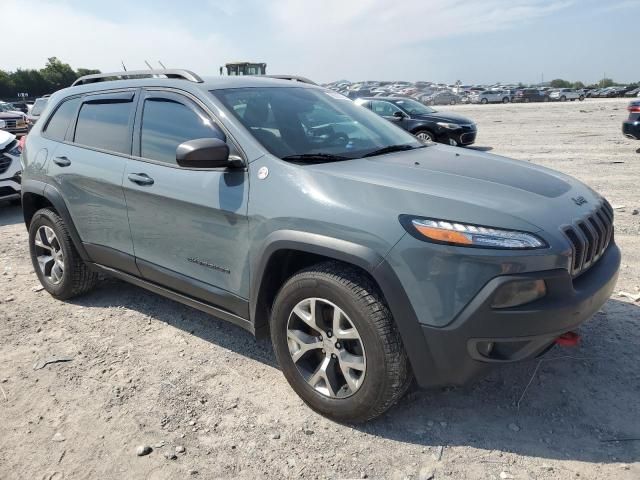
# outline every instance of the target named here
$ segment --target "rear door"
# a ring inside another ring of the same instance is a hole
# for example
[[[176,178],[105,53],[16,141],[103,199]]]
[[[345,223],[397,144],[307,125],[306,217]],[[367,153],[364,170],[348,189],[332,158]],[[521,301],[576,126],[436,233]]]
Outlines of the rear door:
[[[176,148],[182,143],[189,140],[214,137],[227,140],[233,153],[234,147],[206,109],[197,99],[167,90],[146,90],[141,97],[134,129],[134,157],[127,161],[124,186],[137,264],[142,275],[149,280],[223,308],[247,319],[248,275],[248,226],[247,211],[249,186],[246,169],[191,169],[178,166],[176,162]]]
[[[65,142],[57,144],[50,154],[50,159],[47,163],[48,174],[53,180],[54,186],[62,193],[76,228],[91,258],[98,263],[116,267],[131,273],[137,273],[133,255],[133,248],[122,184],[126,161],[131,152],[131,136],[137,92],[133,90],[86,95],[67,100],[59,106],[44,130],[43,137],[53,139],[63,137]],[[68,129],[64,122],[58,124],[55,118],[73,115],[74,121]]]

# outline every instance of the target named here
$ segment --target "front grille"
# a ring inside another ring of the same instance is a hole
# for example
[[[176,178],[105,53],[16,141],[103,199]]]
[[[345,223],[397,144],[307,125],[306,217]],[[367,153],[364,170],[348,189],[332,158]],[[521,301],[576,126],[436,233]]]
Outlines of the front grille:
[[[4,120],[6,125],[5,129],[13,129],[17,128],[17,120],[15,119],[8,119]]]
[[[465,144],[473,143],[475,140],[476,133],[475,132],[472,132],[468,133],[463,133],[460,138],[461,143],[467,145]]]
[[[0,174],[2,174],[6,172],[11,164],[12,160],[10,157],[3,155],[1,156],[0,157]]]
[[[564,233],[571,243],[572,249],[572,261],[571,274],[575,277],[581,274],[595,264],[606,250],[610,243],[613,236],[613,210],[606,200],[593,212],[585,217],[578,220],[572,225],[562,229]]]

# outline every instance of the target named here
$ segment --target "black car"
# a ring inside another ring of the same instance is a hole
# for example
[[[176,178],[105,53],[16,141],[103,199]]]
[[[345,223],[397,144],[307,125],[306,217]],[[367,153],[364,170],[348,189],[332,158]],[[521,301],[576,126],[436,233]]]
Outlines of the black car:
[[[406,97],[370,97],[357,99],[356,103],[395,123],[415,136],[423,142],[432,141],[453,145],[464,146],[474,144],[477,132],[477,127],[473,121],[465,117],[456,114],[440,112],[417,101]]]
[[[629,118],[623,122],[622,130],[624,135],[629,138],[640,140],[640,100],[632,101],[627,108],[629,112]]]
[[[534,102],[549,102],[549,96],[547,92],[536,89],[530,88],[525,89],[521,89],[517,90],[511,100],[513,102],[521,102],[525,103]]]

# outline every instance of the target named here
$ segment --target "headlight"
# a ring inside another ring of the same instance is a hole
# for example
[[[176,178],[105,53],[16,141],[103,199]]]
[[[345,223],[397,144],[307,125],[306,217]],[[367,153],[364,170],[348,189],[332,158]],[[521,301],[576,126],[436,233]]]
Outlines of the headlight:
[[[474,247],[508,249],[534,249],[547,247],[546,242],[534,234],[519,231],[498,229],[494,228],[435,219],[419,218],[413,218],[402,215],[399,219],[403,225],[413,236],[422,240],[452,245]]]
[[[444,128],[449,129],[455,129],[460,128],[460,125],[454,123],[442,122],[437,122],[437,125]]]

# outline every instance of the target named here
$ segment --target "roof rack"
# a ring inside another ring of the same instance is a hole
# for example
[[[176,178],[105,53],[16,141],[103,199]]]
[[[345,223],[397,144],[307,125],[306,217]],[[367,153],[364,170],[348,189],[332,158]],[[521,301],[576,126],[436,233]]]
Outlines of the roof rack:
[[[317,85],[317,83],[305,77],[292,75],[263,75],[266,77],[285,80],[296,81],[302,83],[310,84],[313,85]]]
[[[165,78],[182,79],[197,83],[203,83],[203,80],[196,74],[188,70],[180,69],[157,69],[153,70],[127,71],[95,74],[88,75],[78,78],[71,86],[76,86],[94,83],[121,79],[146,78],[160,76]]]

